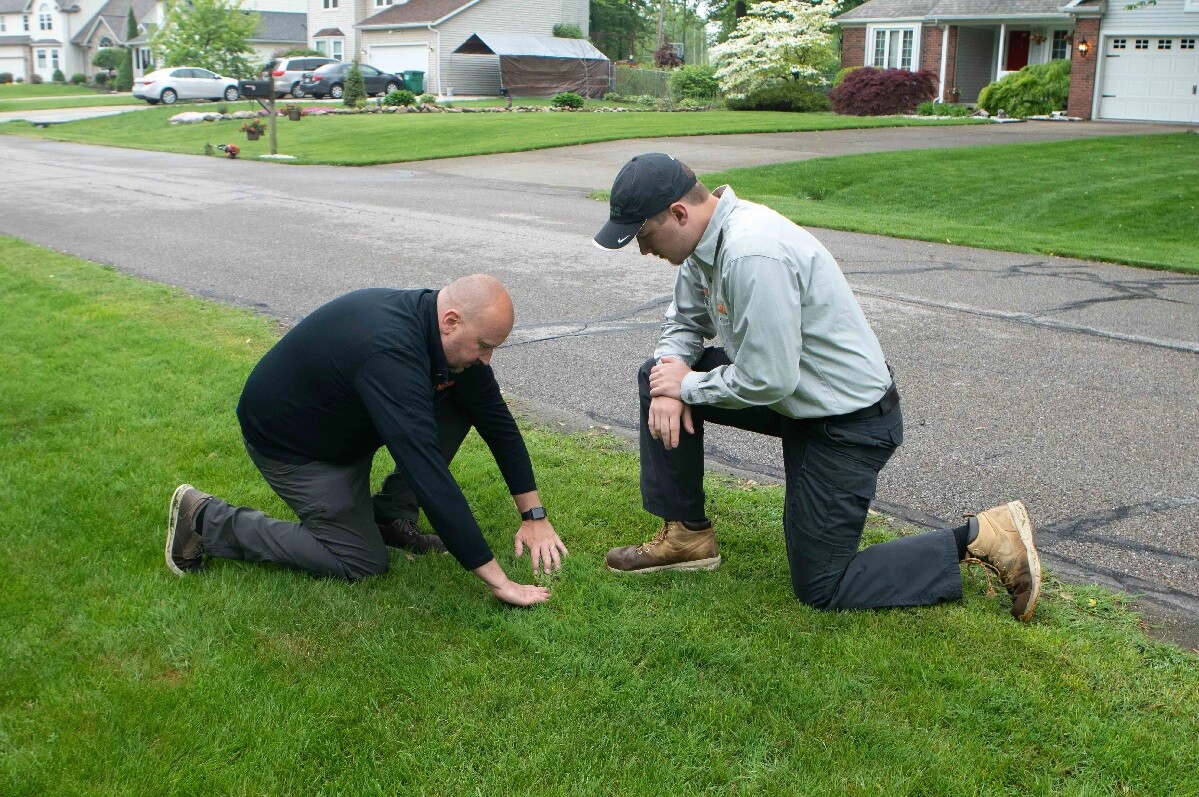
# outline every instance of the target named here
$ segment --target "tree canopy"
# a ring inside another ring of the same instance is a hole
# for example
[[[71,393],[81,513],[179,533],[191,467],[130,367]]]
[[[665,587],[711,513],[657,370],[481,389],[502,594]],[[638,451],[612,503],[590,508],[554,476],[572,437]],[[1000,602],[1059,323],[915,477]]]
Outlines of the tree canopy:
[[[189,66],[206,68],[223,75],[235,77],[253,77],[254,67],[250,57],[252,53],[248,41],[258,27],[259,15],[241,10],[241,0],[170,0],[162,26],[153,37],[152,46],[164,66]]]
[[[830,20],[841,9],[837,0],[778,0],[756,2],[738,22],[728,39],[712,48],[711,55],[718,68],[715,76],[727,94],[735,96],[743,95],[759,87],[785,80],[807,78],[820,74],[835,59]]]

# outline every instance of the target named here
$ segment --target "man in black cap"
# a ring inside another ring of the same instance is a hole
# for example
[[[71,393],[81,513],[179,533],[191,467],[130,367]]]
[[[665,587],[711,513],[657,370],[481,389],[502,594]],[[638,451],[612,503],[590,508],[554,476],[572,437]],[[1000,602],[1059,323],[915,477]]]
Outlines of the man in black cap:
[[[566,550],[541,506],[527,449],[502,396],[489,362],[495,349],[508,337],[514,322],[512,300],[498,279],[481,274],[458,279],[439,291],[368,289],[351,292],[315,310],[282,338],[253,369],[236,408],[248,454],[270,486],[298,515],[299,523],[273,519],[256,510],[233,505],[183,484],[171,498],[165,552],[167,566],[178,576],[204,569],[206,556],[276,563],[318,574],[354,581],[388,570],[387,544],[421,552],[446,549],[467,569],[479,576],[502,602],[524,606],[548,600],[547,588],[512,582],[495,559],[447,465],[473,425],[493,454],[522,519],[513,544],[518,557],[528,546],[534,573],[556,571]],[[375,451],[385,444],[397,467],[372,498],[369,479]],[[438,535],[419,535],[415,524],[419,503]]]
[[[619,249],[635,238],[642,254],[655,255],[680,268],[655,355],[639,369],[641,482],[644,509],[664,520],[658,534],[648,543],[611,549],[607,567],[617,573],[715,569],[722,562],[713,527],[705,512],[703,434],[705,421],[781,437],[786,478],[784,532],[793,590],[799,600],[823,610],[936,604],[962,597],[960,561],[978,562],[997,572],[1012,598],[1011,614],[1023,622],[1032,617],[1041,587],[1040,566],[1028,513],[1019,500],[993,507],[958,527],[902,538],[858,550],[878,474],[904,438],[899,395],[876,338],[834,258],[812,235],[767,207],[739,199],[727,185],[710,192],[685,165],[665,154],[651,153],[634,158],[619,172],[610,195],[610,218],[594,239],[600,248]],[[720,347],[704,347],[704,340],[719,338]]]

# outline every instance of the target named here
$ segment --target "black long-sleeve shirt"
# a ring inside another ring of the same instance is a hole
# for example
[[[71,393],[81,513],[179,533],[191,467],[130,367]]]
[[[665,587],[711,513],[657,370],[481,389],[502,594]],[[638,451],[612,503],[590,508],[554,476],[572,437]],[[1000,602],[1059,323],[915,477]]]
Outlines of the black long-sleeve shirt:
[[[495,458],[512,495],[536,489],[531,463],[522,437],[504,401],[490,366],[480,364],[451,375],[446,361],[437,324],[436,291],[365,289],[352,292],[321,306],[288,332],[253,369],[236,410],[245,439],[258,451],[272,459],[295,464],[320,461],[343,465],[371,455],[384,444],[447,548],[466,569],[475,569],[494,557],[439,449],[433,402],[437,391],[448,391],[464,407]]]

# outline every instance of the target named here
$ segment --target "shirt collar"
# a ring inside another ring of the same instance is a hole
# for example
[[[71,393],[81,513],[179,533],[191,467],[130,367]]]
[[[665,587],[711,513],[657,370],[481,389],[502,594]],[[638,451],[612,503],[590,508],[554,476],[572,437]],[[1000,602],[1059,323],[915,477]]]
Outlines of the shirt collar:
[[[716,260],[722,229],[738,200],[730,185],[724,185],[714,189],[713,194],[720,199],[691,258],[707,276],[711,278],[711,272]]]
[[[433,385],[435,389],[442,389],[453,383],[442,344],[438,322],[437,305],[437,298],[440,291],[430,291],[420,298],[420,306],[422,314],[426,317],[427,327],[427,341],[432,373]]]

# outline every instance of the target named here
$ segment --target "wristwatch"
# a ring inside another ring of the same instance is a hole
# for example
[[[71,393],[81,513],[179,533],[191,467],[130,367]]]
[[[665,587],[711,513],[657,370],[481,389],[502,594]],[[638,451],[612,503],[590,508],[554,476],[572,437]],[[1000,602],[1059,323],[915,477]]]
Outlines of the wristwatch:
[[[521,513],[522,520],[530,521],[533,520],[542,520],[547,517],[547,513],[543,506],[537,506],[531,508],[528,510]]]

